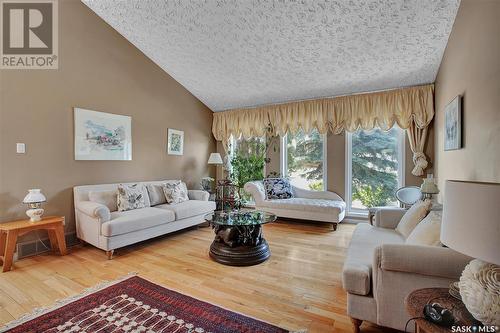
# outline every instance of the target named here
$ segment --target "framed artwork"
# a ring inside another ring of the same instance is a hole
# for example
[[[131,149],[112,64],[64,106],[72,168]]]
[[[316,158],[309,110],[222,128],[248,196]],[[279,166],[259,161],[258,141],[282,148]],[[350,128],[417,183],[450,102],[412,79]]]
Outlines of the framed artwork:
[[[461,97],[460,95],[456,97],[446,106],[445,111],[444,151],[450,150],[454,150],[462,148],[462,122]]]
[[[81,108],[74,108],[75,144],[75,160],[132,160],[131,117],[83,109]]]
[[[183,131],[172,129],[168,129],[167,150],[168,154],[171,155],[183,155],[184,133]]]

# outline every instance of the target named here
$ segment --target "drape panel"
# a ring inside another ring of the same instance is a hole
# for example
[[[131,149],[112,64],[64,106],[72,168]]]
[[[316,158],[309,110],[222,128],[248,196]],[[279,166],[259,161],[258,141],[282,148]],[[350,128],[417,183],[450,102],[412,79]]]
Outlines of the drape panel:
[[[377,127],[387,131],[397,123],[399,127],[407,130],[411,148],[414,154],[414,161],[416,166],[412,173],[416,175],[422,175],[427,163],[426,157],[423,153],[428,126],[434,115],[433,84],[379,92],[293,102],[246,109],[239,109],[214,113],[212,131],[216,140],[227,142],[232,135],[248,138],[255,136],[262,136],[268,133],[272,135],[283,135],[289,132],[294,133],[300,129],[309,132],[315,128],[322,134],[329,131],[335,134],[340,134],[345,130],[351,132],[361,129],[370,130]]]

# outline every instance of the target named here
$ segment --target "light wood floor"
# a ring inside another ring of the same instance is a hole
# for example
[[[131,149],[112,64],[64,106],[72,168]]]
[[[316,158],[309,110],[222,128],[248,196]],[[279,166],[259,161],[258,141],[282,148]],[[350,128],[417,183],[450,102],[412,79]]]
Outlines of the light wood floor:
[[[264,227],[264,234],[271,247],[272,256],[266,263],[250,267],[229,267],[211,261],[208,256],[208,249],[214,235],[210,228],[194,228],[118,250],[113,260],[107,260],[104,252],[88,245],[71,248],[69,255],[63,257],[46,254],[17,261],[12,272],[0,273],[0,326],[40,306],[49,306],[59,299],[74,295],[105,280],[114,280],[132,271],[149,280],[171,289],[243,314],[292,330],[306,330],[310,332],[352,332],[351,323],[346,314],[346,294],[341,287],[341,271],[347,247],[355,225],[341,224],[335,233],[326,224],[310,224],[281,221]],[[363,323],[361,332],[387,332],[390,330]]]

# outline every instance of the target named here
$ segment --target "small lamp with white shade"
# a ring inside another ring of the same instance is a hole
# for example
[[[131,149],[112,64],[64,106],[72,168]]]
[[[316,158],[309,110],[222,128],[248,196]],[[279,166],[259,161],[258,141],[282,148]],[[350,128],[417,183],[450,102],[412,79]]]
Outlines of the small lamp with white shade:
[[[428,174],[426,179],[425,177],[421,185],[420,189],[423,195],[423,198],[432,200],[432,195],[434,194],[438,194],[439,190],[436,184],[432,174]]]
[[[26,211],[26,215],[29,217],[31,222],[35,222],[40,221],[42,216],[44,212],[44,208],[41,208],[42,203],[46,201],[46,197],[42,194],[40,189],[30,189],[27,194],[23,200],[23,203],[28,205],[29,209]]]
[[[447,180],[445,186],[445,191],[443,207],[443,213],[440,238],[443,244],[456,251],[476,259],[472,260],[465,268],[460,278],[459,287],[462,301],[471,314],[485,325],[493,325],[500,326],[500,197],[500,183],[489,183]]]
[[[211,153],[210,155],[207,163],[210,165],[215,165],[216,167],[216,175],[217,173],[217,168],[219,165],[223,165],[224,163],[223,159],[220,153]]]
[[[217,165],[221,165],[223,164],[223,160],[220,154],[221,153],[211,153],[208,160],[208,164]]]

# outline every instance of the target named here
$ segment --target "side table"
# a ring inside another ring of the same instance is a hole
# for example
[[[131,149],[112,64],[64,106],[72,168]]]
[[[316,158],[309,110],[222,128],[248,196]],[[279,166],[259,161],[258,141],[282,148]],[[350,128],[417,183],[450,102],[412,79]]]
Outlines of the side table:
[[[450,295],[447,288],[427,288],[423,289],[419,289],[412,292],[406,297],[405,302],[406,309],[411,318],[418,317],[423,317],[423,310],[425,305],[429,303],[438,303],[443,307],[449,309],[457,320],[456,326],[473,326],[479,324],[468,311],[462,301],[459,300]],[[415,331],[418,333],[431,333],[438,332],[449,333],[450,329],[435,324],[423,318],[419,319],[415,319]]]
[[[34,230],[47,230],[52,250],[54,251],[59,250],[61,255],[65,255],[67,252],[64,231],[65,218],[62,216],[50,216],[48,217],[44,217],[41,221],[35,222],[31,222],[28,220],[21,220],[3,223],[0,223],[0,264],[3,264],[3,272],[10,271],[12,266],[13,258],[18,237]]]

